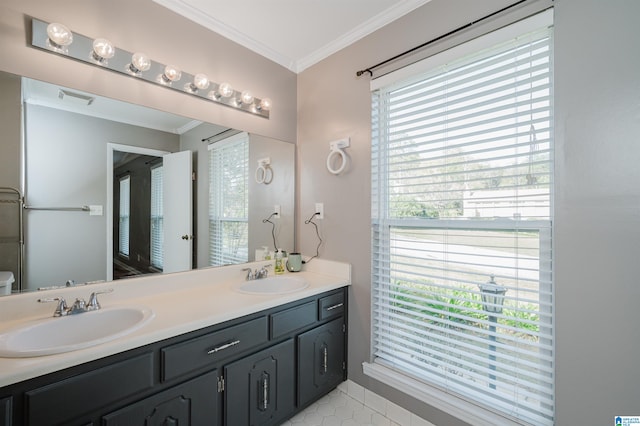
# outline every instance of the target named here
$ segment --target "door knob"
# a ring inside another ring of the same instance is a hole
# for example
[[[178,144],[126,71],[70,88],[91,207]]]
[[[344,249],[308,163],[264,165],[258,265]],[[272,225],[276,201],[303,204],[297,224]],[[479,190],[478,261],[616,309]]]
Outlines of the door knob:
[[[187,240],[191,239],[191,236],[190,235],[184,235],[181,237],[183,240]]]

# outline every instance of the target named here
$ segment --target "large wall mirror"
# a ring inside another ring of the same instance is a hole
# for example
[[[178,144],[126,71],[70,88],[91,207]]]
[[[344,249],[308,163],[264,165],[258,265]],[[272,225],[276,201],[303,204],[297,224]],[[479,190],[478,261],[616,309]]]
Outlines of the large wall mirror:
[[[21,283],[14,283],[14,289],[33,290],[38,288],[133,277],[151,273],[162,273],[251,261],[263,248],[293,250],[294,232],[295,144],[281,141],[142,107],[99,97],[72,89],[0,73],[0,80],[19,83],[23,95],[21,140],[3,139],[0,154],[13,144],[23,144],[24,170],[0,155],[0,168],[16,169],[22,176],[21,189],[26,207],[23,211],[24,246],[22,265]],[[7,244],[0,244],[0,270],[15,270]],[[12,227],[10,213],[1,211],[8,203],[0,203],[1,232]]]

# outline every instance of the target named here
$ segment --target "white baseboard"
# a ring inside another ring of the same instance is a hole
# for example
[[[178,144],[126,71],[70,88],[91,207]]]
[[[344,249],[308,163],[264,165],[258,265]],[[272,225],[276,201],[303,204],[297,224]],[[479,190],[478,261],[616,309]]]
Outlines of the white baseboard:
[[[403,426],[436,426],[409,411],[365,388],[350,380],[348,380],[337,386],[340,391],[354,399],[370,409],[382,415],[390,420],[392,426],[396,425]]]

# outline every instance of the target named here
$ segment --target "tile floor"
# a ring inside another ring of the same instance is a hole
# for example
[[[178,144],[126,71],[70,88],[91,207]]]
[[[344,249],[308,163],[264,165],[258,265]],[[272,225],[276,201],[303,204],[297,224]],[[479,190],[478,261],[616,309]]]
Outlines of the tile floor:
[[[396,405],[368,391],[357,392],[358,385],[352,382],[344,382],[335,390],[286,422],[281,426],[356,426],[363,425],[386,426],[435,426]],[[349,395],[357,396],[361,393],[364,397],[361,401]],[[356,392],[350,392],[356,386]]]

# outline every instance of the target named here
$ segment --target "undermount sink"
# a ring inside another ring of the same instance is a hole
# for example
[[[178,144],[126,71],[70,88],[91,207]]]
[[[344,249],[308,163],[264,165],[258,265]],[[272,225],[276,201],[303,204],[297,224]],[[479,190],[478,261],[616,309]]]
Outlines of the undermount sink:
[[[242,293],[271,295],[276,294],[284,294],[302,290],[308,287],[309,283],[302,277],[284,276],[275,276],[265,278],[252,280],[243,282],[234,286],[235,290]]]
[[[29,322],[0,335],[0,357],[16,358],[42,356],[68,352],[93,346],[113,340],[128,334],[138,329],[153,318],[154,314],[150,309],[133,307],[115,307],[56,318],[49,318]]]

